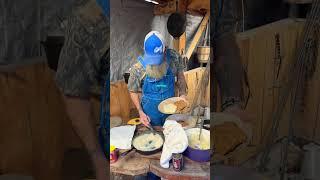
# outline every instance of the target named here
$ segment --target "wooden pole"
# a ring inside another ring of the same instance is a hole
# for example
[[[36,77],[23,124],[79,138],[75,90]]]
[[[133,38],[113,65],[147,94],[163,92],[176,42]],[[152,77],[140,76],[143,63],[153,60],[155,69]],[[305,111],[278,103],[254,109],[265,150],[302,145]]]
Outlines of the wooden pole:
[[[187,59],[191,59],[190,58],[200,39],[201,35],[202,35],[204,30],[205,30],[208,23],[209,18],[210,14],[210,12],[208,11],[202,21],[194,37],[193,38],[188,50],[187,51],[186,55]]]

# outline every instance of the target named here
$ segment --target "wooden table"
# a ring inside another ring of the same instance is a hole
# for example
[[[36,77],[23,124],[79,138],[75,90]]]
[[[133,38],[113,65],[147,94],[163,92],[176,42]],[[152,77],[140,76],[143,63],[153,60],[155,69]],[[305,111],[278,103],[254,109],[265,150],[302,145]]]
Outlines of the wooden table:
[[[112,173],[119,174],[135,176],[142,175],[146,174],[147,172],[151,172],[163,178],[173,180],[206,180],[210,179],[210,162],[205,163],[201,163],[195,162],[185,157],[184,158],[185,162],[184,169],[179,172],[174,171],[171,166],[167,169],[160,167],[160,158],[161,154],[160,153],[150,156],[145,156],[141,155],[133,150],[124,156],[119,158],[117,162],[110,165],[110,170]]]

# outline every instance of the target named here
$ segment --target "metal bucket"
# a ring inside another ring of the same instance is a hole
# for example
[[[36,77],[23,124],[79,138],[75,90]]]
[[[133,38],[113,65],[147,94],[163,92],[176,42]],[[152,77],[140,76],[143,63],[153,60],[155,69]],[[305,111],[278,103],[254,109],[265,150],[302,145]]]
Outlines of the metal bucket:
[[[211,153],[211,149],[203,150],[193,148],[190,146],[188,146],[186,150],[183,153],[183,155],[194,161],[201,162],[208,162],[210,161]],[[210,138],[210,131],[203,129],[202,128],[202,133]],[[192,131],[199,128],[194,128],[192,129],[188,129],[186,132],[187,134]]]
[[[301,173],[305,180],[306,179],[311,180],[315,180],[319,178],[320,176],[320,146],[319,146],[312,143],[307,145],[303,148],[305,151],[304,158],[303,160]]]

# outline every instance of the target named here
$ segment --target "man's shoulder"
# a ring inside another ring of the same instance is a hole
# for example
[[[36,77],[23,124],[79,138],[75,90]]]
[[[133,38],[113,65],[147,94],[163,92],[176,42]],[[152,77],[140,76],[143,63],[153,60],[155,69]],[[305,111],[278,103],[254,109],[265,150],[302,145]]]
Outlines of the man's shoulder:
[[[169,48],[167,48],[166,52],[167,50],[167,54],[168,53],[171,55],[178,55],[177,51],[173,49]]]
[[[79,2],[75,7],[73,13],[76,16],[80,17],[81,21],[85,22],[83,23],[96,24],[101,21],[101,20],[104,16],[103,17],[103,12],[101,8],[97,2],[95,1],[97,0],[82,0],[80,4]]]
[[[180,54],[179,56],[178,52],[173,49],[169,49],[168,47],[167,52],[171,60],[171,61],[176,62],[180,61],[179,60]]]
[[[137,76],[138,77],[143,76],[143,75],[145,71],[141,63],[139,62],[137,62],[131,66],[130,70],[130,74],[133,75]]]

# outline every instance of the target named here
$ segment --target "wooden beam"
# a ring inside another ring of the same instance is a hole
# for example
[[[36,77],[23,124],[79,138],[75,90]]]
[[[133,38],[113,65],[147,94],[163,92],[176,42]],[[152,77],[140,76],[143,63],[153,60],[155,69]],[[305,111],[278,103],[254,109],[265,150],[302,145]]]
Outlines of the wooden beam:
[[[175,12],[179,12],[184,14],[185,13],[187,12],[188,0],[179,0],[177,3],[177,0],[168,0],[164,1],[158,1],[159,3],[159,5],[155,5],[154,8],[154,14],[157,15],[170,14]]]
[[[189,60],[198,43],[202,34],[203,34],[204,29],[205,30],[208,23],[209,18],[210,14],[209,10],[204,17],[194,37],[193,38],[193,39],[186,54],[186,56]]]
[[[159,5],[155,5],[154,8],[154,14],[157,15],[170,14],[176,12],[177,7],[176,6],[176,0],[170,0],[164,3],[160,3]]]
[[[180,35],[182,36],[178,39],[174,39],[173,41],[174,49],[181,55],[185,54],[186,39],[186,35],[185,31],[183,35]]]

